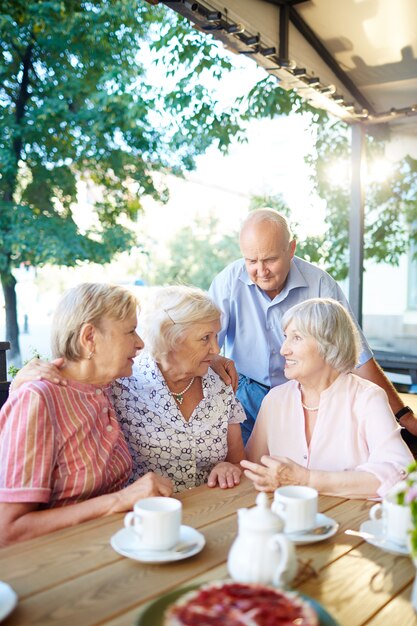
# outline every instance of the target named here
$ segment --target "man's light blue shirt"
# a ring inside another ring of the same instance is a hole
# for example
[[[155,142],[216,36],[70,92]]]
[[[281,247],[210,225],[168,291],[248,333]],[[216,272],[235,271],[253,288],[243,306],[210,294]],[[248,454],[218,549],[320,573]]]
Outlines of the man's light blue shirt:
[[[328,297],[340,301],[354,318],[347,300],[338,284],[327,272],[295,256],[292,260],[289,274],[283,290],[272,300],[248,277],[243,258],[234,262],[225,268],[214,280],[208,292],[222,312],[222,324],[219,336],[219,345],[224,347],[226,356],[234,360],[238,372],[270,388],[288,381],[283,374],[284,358],[279,354],[284,338],[281,322],[284,313],[294,305],[313,297]],[[373,355],[357,323],[363,347],[360,359],[360,365],[368,361]]]

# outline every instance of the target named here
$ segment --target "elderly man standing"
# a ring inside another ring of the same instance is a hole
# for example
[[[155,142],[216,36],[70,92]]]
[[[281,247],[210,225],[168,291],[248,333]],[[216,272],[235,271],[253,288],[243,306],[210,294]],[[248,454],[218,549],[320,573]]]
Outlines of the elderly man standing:
[[[243,258],[228,265],[214,280],[209,291],[211,297],[222,311],[222,327],[218,337],[220,347],[224,345],[226,357],[234,360],[239,376],[237,396],[245,410],[248,419],[241,425],[245,444],[250,435],[263,398],[271,388],[286,382],[283,371],[284,359],[280,354],[280,349],[285,337],[280,324],[284,313],[294,305],[313,297],[332,298],[340,302],[352,313],[343,292],[331,276],[319,268],[295,256],[296,242],[292,235],[286,218],[272,209],[259,209],[251,212],[243,223],[240,234],[240,246]],[[399,423],[413,434],[417,434],[417,419],[410,408],[405,407],[397,392],[374,359],[371,350],[358,326],[362,343],[362,350],[356,374],[381,386],[387,393],[391,407]]]

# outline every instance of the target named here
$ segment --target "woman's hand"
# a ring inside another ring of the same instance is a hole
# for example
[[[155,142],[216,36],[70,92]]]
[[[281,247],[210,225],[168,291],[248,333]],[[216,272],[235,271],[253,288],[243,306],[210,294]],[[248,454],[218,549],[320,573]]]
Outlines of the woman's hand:
[[[12,382],[11,387],[11,391],[16,390],[21,385],[26,382],[30,382],[36,380],[47,380],[56,384],[67,385],[67,381],[60,373],[59,368],[64,364],[64,358],[59,358],[47,363],[37,358],[34,358],[21,368]]]
[[[235,393],[238,386],[239,377],[233,360],[224,357],[220,355],[216,355],[211,361],[210,366],[218,375],[226,385],[231,385]]]
[[[286,457],[274,457],[265,455],[261,457],[261,464],[254,463],[243,459],[240,463],[244,470],[245,476],[251,480],[258,491],[271,492],[280,486],[289,485],[309,485],[309,470]]]
[[[209,476],[207,483],[209,487],[214,487],[218,484],[220,488],[224,489],[228,488],[232,488],[240,483],[240,480],[242,472],[238,466],[228,462],[221,462],[214,466]]]
[[[118,513],[127,511],[133,509],[133,505],[139,500],[144,498],[158,496],[163,496],[170,497],[173,493],[173,484],[171,480],[153,472],[149,472],[130,485],[112,495],[116,496],[116,503],[108,513]]]

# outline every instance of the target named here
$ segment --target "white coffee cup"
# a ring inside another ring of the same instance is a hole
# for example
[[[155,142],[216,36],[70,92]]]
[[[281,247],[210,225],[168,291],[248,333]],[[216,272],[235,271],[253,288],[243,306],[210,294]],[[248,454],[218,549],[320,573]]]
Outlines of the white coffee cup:
[[[151,497],[137,501],[134,506],[134,510],[126,514],[124,521],[125,527],[133,529],[138,535],[144,547],[150,550],[168,550],[174,547],[179,541],[182,515],[182,503],[174,498],[162,497]]]
[[[315,489],[304,486],[284,486],[275,490],[274,495],[274,501],[271,509],[284,520],[285,524],[284,531],[288,533],[311,530],[315,526],[317,513],[318,493]]]
[[[370,518],[373,520],[382,521],[383,534],[384,538],[397,544],[403,546],[407,545],[408,539],[408,531],[412,529],[411,512],[409,506],[402,505],[395,503],[395,494],[386,496],[382,503],[375,504],[369,511]]]

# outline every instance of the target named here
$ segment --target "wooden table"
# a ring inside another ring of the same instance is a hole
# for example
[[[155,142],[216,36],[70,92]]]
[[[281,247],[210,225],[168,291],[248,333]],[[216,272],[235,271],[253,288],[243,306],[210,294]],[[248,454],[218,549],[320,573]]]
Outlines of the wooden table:
[[[146,603],[179,586],[227,577],[226,562],[228,552],[237,530],[236,509],[254,505],[256,493],[249,481],[244,480],[240,486],[231,490],[209,489],[204,486],[180,494],[184,509],[184,523],[199,529],[206,537],[207,544],[201,553],[191,558],[172,564],[143,564],[120,556],[109,546],[109,539],[123,524],[123,515],[101,519],[0,550],[0,579],[12,585],[20,597],[19,605],[6,621],[4,626],[52,626],[104,624],[108,626],[132,626]],[[313,569],[301,567],[295,587],[320,602],[341,626],[416,625],[417,619],[409,601],[415,570],[410,558],[387,554],[359,538],[345,535],[345,528],[357,529],[367,517],[371,502],[320,496],[319,510],[337,520],[341,526],[335,537],[323,542],[297,547],[297,558],[304,563],[309,561]]]

